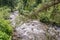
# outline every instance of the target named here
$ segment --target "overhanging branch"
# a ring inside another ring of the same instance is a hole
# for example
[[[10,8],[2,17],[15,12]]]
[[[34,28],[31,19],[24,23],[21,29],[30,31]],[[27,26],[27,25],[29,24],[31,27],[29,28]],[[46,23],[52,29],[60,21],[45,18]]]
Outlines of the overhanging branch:
[[[60,3],[60,0],[56,0],[54,1],[52,0],[51,2],[43,4],[42,7],[37,10],[36,9],[33,13],[32,11],[32,14],[37,14],[42,11],[52,6],[56,5]]]

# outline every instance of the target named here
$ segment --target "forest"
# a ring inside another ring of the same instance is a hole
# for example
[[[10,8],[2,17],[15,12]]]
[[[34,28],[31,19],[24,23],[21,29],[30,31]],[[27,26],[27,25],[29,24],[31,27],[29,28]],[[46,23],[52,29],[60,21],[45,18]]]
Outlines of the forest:
[[[0,0],[0,40],[60,40],[60,0]],[[41,30],[40,29],[44,30],[42,32],[40,33],[43,33],[39,36],[38,37],[38,33],[39,35]],[[24,36],[24,31],[26,33]],[[21,36],[16,36],[16,35],[20,35]],[[32,26],[33,28],[34,29],[31,28]],[[30,31],[33,30],[32,32]],[[43,29],[47,29],[45,30]],[[46,26],[48,27],[45,27]],[[51,33],[53,34],[50,34]]]

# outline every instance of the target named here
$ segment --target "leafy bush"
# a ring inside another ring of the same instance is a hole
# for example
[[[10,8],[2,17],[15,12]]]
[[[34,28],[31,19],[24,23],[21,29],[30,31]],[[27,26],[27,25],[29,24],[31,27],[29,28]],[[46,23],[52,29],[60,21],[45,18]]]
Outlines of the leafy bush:
[[[11,39],[12,31],[12,26],[10,25],[8,20],[0,19],[0,40],[10,40]]]
[[[1,31],[7,33],[5,34],[11,35],[12,31],[12,28],[10,24],[9,25],[9,21],[3,19],[1,20],[0,21],[0,29]]]
[[[8,36],[5,32],[4,32],[0,31],[0,40],[10,40],[9,34]]]

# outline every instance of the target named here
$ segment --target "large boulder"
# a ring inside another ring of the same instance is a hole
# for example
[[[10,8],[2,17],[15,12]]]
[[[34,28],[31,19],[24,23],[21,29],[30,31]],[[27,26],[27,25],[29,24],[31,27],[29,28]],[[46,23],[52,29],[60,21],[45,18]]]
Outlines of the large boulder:
[[[58,33],[56,29],[52,27],[48,27],[47,25],[40,22],[41,21],[34,20],[32,21],[30,21],[22,24],[21,26],[17,27],[16,28],[14,34],[16,36],[13,36],[13,40],[14,40],[14,38],[17,40],[59,40],[57,39],[58,37]]]

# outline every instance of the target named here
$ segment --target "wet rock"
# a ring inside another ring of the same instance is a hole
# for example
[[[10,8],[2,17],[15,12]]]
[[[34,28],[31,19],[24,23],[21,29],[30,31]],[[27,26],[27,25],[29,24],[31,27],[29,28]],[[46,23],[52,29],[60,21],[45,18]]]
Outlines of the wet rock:
[[[58,32],[58,29],[55,25],[54,27],[50,27],[48,28],[48,32],[45,32],[49,34],[48,37],[49,35],[50,39],[51,40],[60,40],[59,33],[60,35],[59,31],[60,32],[59,30]],[[51,36],[52,37],[50,37],[50,36]]]
[[[33,20],[35,21],[30,21],[29,23],[25,23],[18,27],[16,27],[16,30],[18,35],[17,36],[19,35],[21,40],[47,40],[45,33],[46,33],[47,27],[46,25],[39,22],[39,21]]]
[[[32,20],[34,21],[31,21],[24,23],[18,27],[15,28],[16,32],[17,36],[16,34],[16,39],[19,40],[60,40],[60,32],[58,28],[57,27],[47,26],[47,25],[42,23],[37,20]],[[15,36],[14,35],[14,37],[15,37]]]

